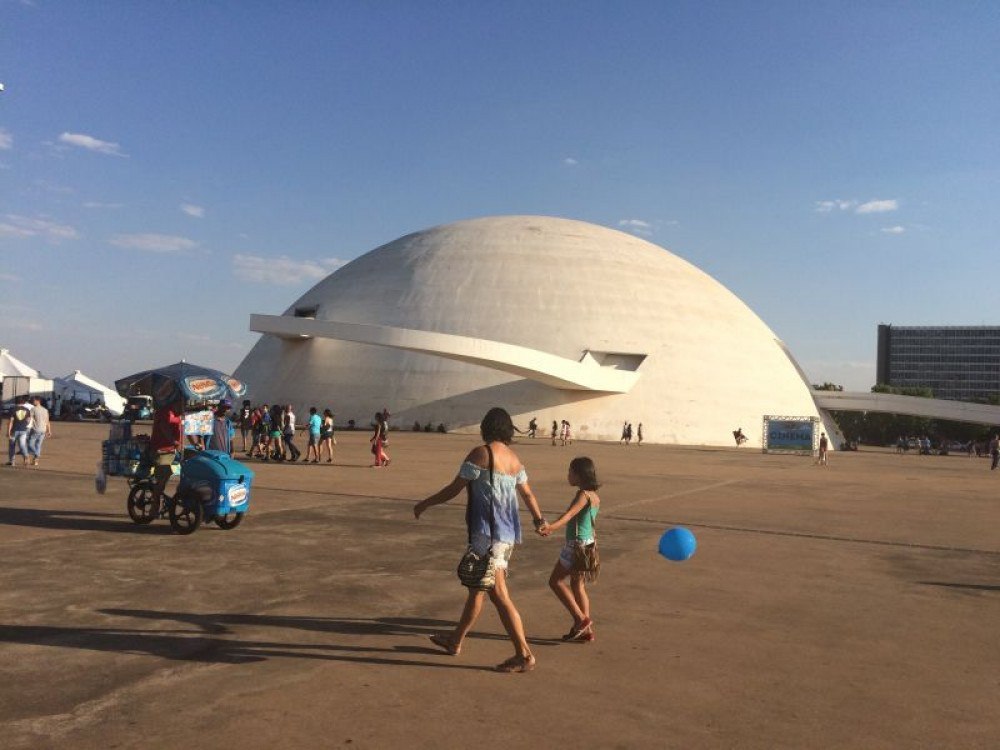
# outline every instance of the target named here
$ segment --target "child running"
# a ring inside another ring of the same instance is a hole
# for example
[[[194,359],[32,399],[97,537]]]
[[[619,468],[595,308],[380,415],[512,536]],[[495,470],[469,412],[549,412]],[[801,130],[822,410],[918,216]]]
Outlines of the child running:
[[[554,531],[566,526],[566,540],[550,576],[549,584],[556,596],[573,617],[573,626],[561,639],[565,641],[593,642],[595,636],[589,601],[585,586],[586,573],[574,570],[574,555],[578,547],[595,544],[594,521],[600,510],[600,499],[596,492],[599,487],[594,461],[586,457],[577,457],[570,462],[567,479],[569,484],[578,489],[567,511],[557,520],[540,528],[539,533],[543,536],[548,536]]]

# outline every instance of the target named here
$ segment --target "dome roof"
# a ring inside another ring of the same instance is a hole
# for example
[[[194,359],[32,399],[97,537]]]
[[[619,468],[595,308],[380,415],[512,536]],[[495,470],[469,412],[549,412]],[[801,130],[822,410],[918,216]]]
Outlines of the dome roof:
[[[618,439],[623,421],[643,422],[646,439],[658,442],[729,443],[732,430],[740,426],[756,441],[762,415],[817,416],[810,389],[776,336],[742,301],[698,268],[658,246],[629,234],[583,222],[551,217],[505,216],[461,221],[410,234],[364,254],[318,283],[287,310],[285,316],[308,316],[320,321],[451,335],[465,341],[513,345],[575,363],[583,361],[636,373],[634,383],[621,393],[554,387],[542,378],[517,376],[516,369],[469,364],[469,360],[347,340],[262,337],[237,371],[259,398],[323,407],[334,401],[338,415],[367,421],[369,414],[387,405],[400,423],[443,422],[451,428],[476,427],[486,407],[503,405],[523,423],[533,416],[545,421],[569,419],[578,437]]]

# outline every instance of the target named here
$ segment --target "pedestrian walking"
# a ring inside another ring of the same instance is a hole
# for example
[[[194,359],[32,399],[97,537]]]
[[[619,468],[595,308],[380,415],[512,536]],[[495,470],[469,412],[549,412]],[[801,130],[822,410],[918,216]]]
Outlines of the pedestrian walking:
[[[332,463],[333,455],[333,445],[335,445],[334,419],[334,415],[330,409],[325,409],[323,415],[320,432],[320,459],[324,448],[326,449],[327,457],[327,463]]]
[[[431,636],[431,642],[454,657],[460,654],[466,637],[480,616],[486,597],[495,606],[516,653],[495,668],[501,672],[528,672],[535,668],[536,660],[527,641],[521,617],[511,597],[507,584],[507,573],[514,546],[522,541],[518,502],[519,497],[531,514],[536,530],[544,527],[545,521],[530,487],[524,466],[510,446],[515,431],[510,416],[503,408],[495,407],[486,414],[479,426],[484,445],[474,449],[467,455],[456,476],[447,486],[413,506],[417,520],[429,508],[449,501],[465,490],[468,496],[466,518],[468,548],[459,566],[462,583],[467,587],[466,601],[459,621],[451,632]]]
[[[248,449],[247,446],[248,438],[253,439],[253,432],[254,422],[253,417],[254,411],[249,400],[244,400],[240,411],[237,417],[240,433],[242,440],[242,452],[246,453]]]
[[[28,446],[27,441],[31,423],[31,410],[27,404],[25,397],[21,396],[15,399],[15,405],[8,420],[9,455],[7,465],[13,467],[15,454],[20,451],[22,458],[22,466],[26,465],[28,458]]]
[[[827,457],[829,445],[828,439],[824,432],[821,432],[818,448],[817,464],[823,466],[827,466]]]
[[[30,453],[32,466],[37,466],[41,457],[41,451],[44,440],[52,435],[50,414],[43,400],[36,395],[33,399],[33,406],[31,410],[31,422],[27,438],[28,452]]]
[[[371,451],[375,457],[373,467],[376,468],[387,467],[390,463],[390,459],[384,450],[386,439],[386,430],[387,426],[382,412],[375,414],[375,423],[374,432],[370,440],[372,447]]]
[[[283,445],[282,454],[283,458],[292,462],[298,462],[301,452],[294,443],[296,435],[296,417],[292,405],[288,404],[285,409],[283,415],[283,424],[282,435]],[[289,452],[291,456],[289,460],[288,456]]]
[[[595,636],[589,596],[586,590],[586,580],[595,580],[599,569],[599,560],[596,554],[596,542],[595,521],[600,509],[600,499],[596,491],[600,486],[597,480],[596,468],[592,458],[579,457],[570,462],[567,477],[567,482],[577,490],[566,512],[551,524],[542,525],[540,535],[547,537],[561,528],[566,528],[565,542],[549,578],[549,586],[573,618],[571,629],[562,637],[562,641],[576,641],[593,642]]]
[[[317,409],[314,405],[309,411],[310,414],[307,426],[308,430],[308,441],[305,462],[310,462],[310,456],[312,456],[311,463],[319,463],[319,447],[322,422],[322,418],[318,413]]]

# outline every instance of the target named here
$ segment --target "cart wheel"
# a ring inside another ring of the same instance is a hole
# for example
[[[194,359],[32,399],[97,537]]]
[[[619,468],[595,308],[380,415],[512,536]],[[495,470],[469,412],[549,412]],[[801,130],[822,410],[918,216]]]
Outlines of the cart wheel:
[[[153,487],[146,483],[138,483],[131,489],[127,501],[128,514],[134,523],[142,525],[148,524],[157,518],[159,511],[159,503],[153,498]]]
[[[199,499],[179,492],[169,506],[169,520],[174,531],[181,535],[187,535],[193,533],[201,523],[203,514],[203,509]]]
[[[214,519],[215,522],[218,527],[224,530],[229,530],[237,527],[242,521],[245,515],[245,512],[234,512],[223,516],[219,516]]]

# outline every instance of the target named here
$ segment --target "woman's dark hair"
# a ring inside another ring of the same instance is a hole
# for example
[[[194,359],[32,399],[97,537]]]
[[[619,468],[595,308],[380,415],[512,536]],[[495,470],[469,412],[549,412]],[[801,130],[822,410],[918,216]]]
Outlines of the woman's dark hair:
[[[591,491],[595,491],[601,486],[597,479],[596,471],[596,467],[593,460],[588,457],[577,457],[571,461],[569,468],[578,480],[580,489]]]
[[[509,414],[504,408],[494,407],[487,412],[482,421],[480,427],[482,439],[487,443],[498,441],[507,445],[512,441],[514,433],[514,426]]]
[[[332,417],[333,413],[328,408],[323,411],[324,416],[328,416]]]

